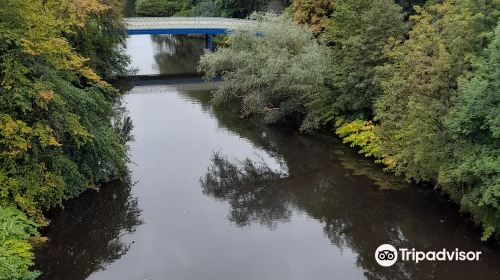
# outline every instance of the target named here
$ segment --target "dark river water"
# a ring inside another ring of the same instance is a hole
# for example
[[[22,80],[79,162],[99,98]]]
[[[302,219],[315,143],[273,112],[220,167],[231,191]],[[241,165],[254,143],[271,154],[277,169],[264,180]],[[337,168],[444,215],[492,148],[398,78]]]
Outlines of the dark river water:
[[[187,81],[139,83],[125,97],[125,104],[134,123],[133,134],[136,140],[130,143],[130,174],[128,180],[109,183],[65,204],[64,210],[55,210],[49,213],[53,223],[42,233],[51,240],[37,252],[37,268],[43,273],[40,279],[53,280],[80,280],[211,279],[215,280],[262,279],[268,280],[377,279],[500,279],[500,256],[496,247],[479,241],[480,232],[458,212],[456,207],[434,191],[407,185],[349,149],[332,136],[324,135],[309,137],[281,129],[262,126],[251,120],[241,119],[233,109],[213,109],[209,103],[209,91],[218,84],[191,83]],[[195,68],[197,57],[203,50],[204,41],[187,37],[160,37],[138,36],[129,39],[129,52],[140,74],[190,73]],[[375,249],[385,242],[400,248],[415,248],[422,251],[449,249],[482,251],[481,261],[411,262],[399,261],[391,267],[380,267],[374,259]]]

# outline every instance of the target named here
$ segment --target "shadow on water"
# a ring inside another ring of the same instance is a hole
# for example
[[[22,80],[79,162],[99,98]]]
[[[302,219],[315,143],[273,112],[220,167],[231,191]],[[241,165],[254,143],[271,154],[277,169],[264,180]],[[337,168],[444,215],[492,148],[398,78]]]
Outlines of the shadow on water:
[[[320,222],[326,237],[341,250],[349,248],[358,254],[356,263],[364,272],[367,279],[500,279],[500,257],[497,247],[480,242],[480,231],[457,212],[457,207],[433,191],[406,185],[397,178],[381,171],[380,167],[360,157],[333,138],[328,136],[306,137],[239,118],[234,110],[212,108],[209,104],[207,95],[200,92],[185,94],[200,103],[203,109],[215,115],[220,126],[250,141],[273,157],[286,168],[274,170],[264,162],[247,159],[231,159],[219,152],[214,152],[206,173],[199,178],[203,193],[218,200],[227,201],[230,207],[228,219],[238,227],[244,227],[257,223],[274,230],[278,224],[288,222],[295,212],[304,213]],[[373,256],[376,248],[385,242],[400,248],[414,248],[425,251],[457,248],[461,250],[482,251],[481,262],[422,262],[417,264],[399,261],[390,269],[379,266]]]
[[[48,244],[37,251],[37,269],[43,272],[39,279],[43,280],[60,279],[64,274],[64,279],[79,280],[87,279],[92,273],[103,269],[107,264],[111,263],[126,254],[132,244],[124,241],[123,236],[134,232],[137,226],[141,224],[140,211],[137,205],[137,199],[131,196],[132,184],[128,181],[113,181],[105,185],[98,191],[88,191],[81,196],[65,203],[64,209],[52,210],[48,215],[52,222],[43,234],[49,238]]]

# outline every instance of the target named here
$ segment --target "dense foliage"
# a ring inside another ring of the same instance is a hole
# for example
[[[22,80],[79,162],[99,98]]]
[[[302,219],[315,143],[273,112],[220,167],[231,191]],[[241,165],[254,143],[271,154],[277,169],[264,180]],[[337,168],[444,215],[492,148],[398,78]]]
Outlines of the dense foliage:
[[[183,5],[183,8],[175,15],[182,16],[189,16],[214,17],[221,16],[221,11],[215,0],[202,0],[200,1],[189,1]]]
[[[221,12],[221,16],[228,17],[245,18],[250,14],[255,11],[260,11],[267,6],[270,0],[215,0],[215,2],[219,8]]]
[[[486,77],[497,71],[498,64],[494,63],[495,46],[490,47],[490,54],[484,51],[493,39],[493,31],[497,24],[500,5],[498,1],[476,1],[462,0],[430,5],[425,9],[417,8],[417,14],[411,17],[413,27],[407,40],[400,42],[391,42],[388,46],[387,55],[392,61],[379,69],[379,81],[384,93],[376,104],[376,118],[379,123],[377,132],[382,140],[382,150],[390,156],[396,163],[395,171],[414,181],[431,181],[441,185],[453,199],[460,202],[465,209],[473,213],[486,229],[485,237],[500,227],[500,197],[494,194],[500,191],[498,183],[500,168],[498,138],[494,133],[500,123],[488,120],[488,114],[494,114],[498,104],[497,100],[500,93],[487,83],[488,79],[481,81],[486,86],[471,88],[471,84],[476,83],[478,74]],[[484,116],[467,115],[474,105],[473,101],[482,95],[490,97],[482,101],[485,107],[472,109],[484,112]],[[489,69],[481,70],[480,61],[486,56],[490,56],[488,63]],[[491,206],[495,208],[493,216],[488,214]],[[476,73],[469,73],[478,62]]]
[[[485,237],[489,236],[492,232],[497,231],[500,224],[499,202],[500,194],[500,158],[499,154],[500,132],[500,23],[496,29],[494,41],[490,44],[486,56],[478,59],[474,66],[474,70],[464,75],[459,80],[458,92],[451,97],[453,105],[444,121],[447,128],[450,132],[452,147],[447,159],[443,161],[439,175],[439,181],[456,200],[460,200],[465,209],[473,213],[476,218],[486,227]]]
[[[371,117],[372,111],[372,105],[375,99],[380,93],[379,87],[375,84],[374,77],[375,67],[381,65],[387,61],[383,54],[384,46],[388,39],[400,39],[404,36],[406,29],[401,8],[395,4],[393,0],[336,0],[335,5],[335,12],[331,17],[323,35],[324,40],[331,46],[334,63],[332,65],[335,90],[324,96],[318,97],[319,110],[323,112],[326,121],[334,115],[367,118]]]
[[[269,123],[286,122],[297,122],[297,117],[302,118],[307,115],[306,105],[305,101],[309,93],[326,91],[328,83],[329,56],[325,47],[318,44],[310,32],[305,27],[301,27],[282,17],[270,15],[255,15],[251,18],[256,20],[256,24],[233,32],[230,36],[229,46],[214,53],[207,53],[201,59],[199,67],[209,80],[219,75],[224,75],[225,83],[214,93],[213,101],[216,105],[234,100],[241,100],[242,115],[246,116],[251,114],[262,113],[265,121]]]
[[[153,16],[162,17],[160,16],[167,17],[172,16],[181,10],[183,6],[182,1],[174,0],[136,0],[136,13],[141,16]]]
[[[48,220],[41,214],[44,210],[60,205],[64,199],[74,197],[98,183],[118,176],[125,171],[126,161],[125,139],[117,133],[123,129],[114,127],[113,123],[123,123],[119,109],[120,93],[101,79],[100,75],[107,78],[124,71],[128,60],[120,48],[125,36],[125,30],[122,22],[120,1],[110,0],[4,0],[0,6],[0,207],[8,206],[22,211],[39,226],[48,225]],[[30,264],[31,254],[3,251],[4,255],[18,256],[25,259],[11,261],[22,264],[20,274]],[[29,251],[28,247],[21,242],[19,246],[3,249]],[[20,213],[12,214],[12,210],[3,210],[10,217],[16,215],[15,221],[24,219]],[[0,269],[16,269],[7,262],[0,262]],[[21,229],[28,230],[26,234],[31,234],[30,227],[19,225]],[[11,235],[3,227],[1,234]]]
[[[86,65],[93,69],[103,80],[109,80],[116,76],[126,75],[131,73],[128,67],[130,60],[124,51],[125,47],[126,29],[122,17],[121,0],[98,0],[105,6],[97,13],[90,13],[80,29],[76,32],[65,35],[71,44],[80,55],[88,59]]]
[[[324,30],[329,21],[330,17],[333,12],[333,0],[294,0],[291,5],[292,13],[294,21],[300,24],[307,24],[315,35],[321,34]]]
[[[29,271],[29,269],[32,264],[33,253],[31,252],[32,246],[29,242],[29,238],[38,234],[34,223],[23,214],[16,209],[11,207],[0,207],[0,279],[11,279],[28,280],[35,279],[38,275],[38,273]]]
[[[291,8],[292,18],[299,24],[312,26],[308,35],[303,35],[304,28],[293,24],[285,17],[265,16],[258,18],[267,24],[259,23],[258,29],[237,31],[229,37],[229,45],[212,54],[208,53],[202,58],[200,69],[210,78],[220,74],[225,80],[223,87],[214,93],[213,102],[218,103],[237,100],[241,102],[243,115],[262,114],[267,121],[295,120],[307,131],[317,128],[335,126],[337,134],[361,152],[385,164],[386,168],[406,177],[409,181],[433,183],[452,198],[484,228],[483,240],[500,231],[500,105],[500,57],[499,28],[500,0],[458,0],[428,1],[422,6],[411,6],[425,1],[361,0],[314,1],[296,0]],[[305,51],[295,46],[313,46],[314,51]],[[302,61],[306,55],[311,63],[308,69]],[[287,32],[273,33],[273,26]],[[300,77],[293,71],[306,69]]]
[[[179,0],[137,0],[135,8],[138,15],[145,16],[211,16],[215,16],[239,18],[244,18],[255,11],[260,11],[267,7],[269,0]]]

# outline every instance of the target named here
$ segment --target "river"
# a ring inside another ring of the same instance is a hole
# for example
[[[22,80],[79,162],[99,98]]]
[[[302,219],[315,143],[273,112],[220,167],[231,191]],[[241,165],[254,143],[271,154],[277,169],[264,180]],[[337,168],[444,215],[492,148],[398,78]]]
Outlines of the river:
[[[480,231],[458,213],[458,208],[434,191],[406,184],[360,156],[330,135],[304,136],[287,130],[263,126],[252,120],[241,119],[232,108],[214,109],[209,103],[209,91],[218,85],[193,82],[195,78],[172,81],[137,82],[123,100],[134,123],[133,135],[136,140],[130,143],[130,174],[128,180],[104,184],[98,192],[90,191],[48,214],[53,222],[43,233],[50,239],[46,246],[37,251],[36,267],[43,273],[40,280],[84,280],[204,279],[223,280],[254,279],[277,280],[284,279],[307,280],[336,279],[500,279],[500,255],[496,247],[479,241]],[[203,38],[135,36],[129,39],[128,51],[139,74],[146,75],[192,73],[196,68],[196,58],[203,50]],[[426,251],[448,249],[482,251],[481,260],[476,262],[399,262],[388,268],[379,266],[374,258],[375,249],[383,243]]]

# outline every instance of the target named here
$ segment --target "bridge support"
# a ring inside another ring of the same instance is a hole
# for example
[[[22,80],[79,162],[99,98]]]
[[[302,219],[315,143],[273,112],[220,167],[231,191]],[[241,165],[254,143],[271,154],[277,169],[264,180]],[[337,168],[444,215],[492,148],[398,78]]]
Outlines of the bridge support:
[[[206,43],[206,48],[211,52],[213,52],[213,34],[207,34],[205,35]]]
[[[210,52],[213,52],[213,34],[210,34],[209,37],[209,48]]]

